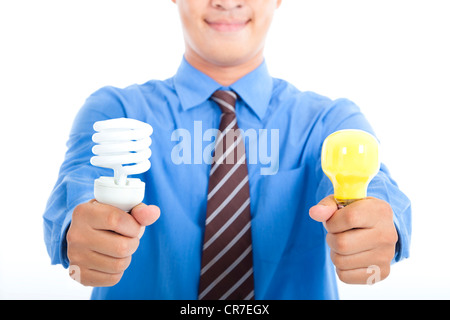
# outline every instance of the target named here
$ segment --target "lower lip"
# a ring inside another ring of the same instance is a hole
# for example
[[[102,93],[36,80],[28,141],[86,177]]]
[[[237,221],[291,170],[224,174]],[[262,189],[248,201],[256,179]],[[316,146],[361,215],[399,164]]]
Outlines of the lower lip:
[[[208,21],[208,25],[215,30],[221,32],[235,32],[240,31],[245,28],[245,26],[248,24],[246,23],[226,24],[222,23],[209,23]]]

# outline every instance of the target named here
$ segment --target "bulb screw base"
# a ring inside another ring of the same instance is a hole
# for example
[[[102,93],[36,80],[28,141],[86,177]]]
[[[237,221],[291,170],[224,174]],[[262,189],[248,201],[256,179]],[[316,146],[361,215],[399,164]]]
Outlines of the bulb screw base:
[[[132,208],[143,201],[145,193],[145,183],[136,178],[128,178],[125,184],[121,185],[115,183],[114,177],[104,177],[104,176],[95,180],[94,185],[94,194],[95,198],[98,202],[114,206],[126,212],[130,212]]]
[[[341,209],[360,199],[341,199],[335,198],[338,208],[339,209]]]

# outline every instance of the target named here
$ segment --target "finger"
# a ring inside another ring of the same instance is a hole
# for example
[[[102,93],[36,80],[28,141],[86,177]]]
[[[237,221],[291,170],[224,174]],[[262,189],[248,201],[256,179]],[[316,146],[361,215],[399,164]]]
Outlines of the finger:
[[[342,255],[334,251],[330,251],[330,256],[333,263],[336,267],[341,270],[350,270],[362,268],[367,267],[373,265],[383,265],[387,262],[384,258],[385,254],[376,249],[372,249],[374,250],[369,250],[350,255]]]
[[[76,280],[82,284],[86,286],[101,287],[106,287],[113,286],[118,283],[123,275],[123,272],[119,273],[107,273],[91,269],[85,268],[81,268],[78,276]]]
[[[334,251],[342,255],[350,255],[362,252],[376,248],[379,242],[377,240],[378,232],[374,229],[352,229],[344,232],[338,233],[334,233],[328,232],[326,236],[326,240],[329,247]]]
[[[123,258],[116,258],[102,254],[97,252],[91,251],[87,259],[88,264],[84,265],[90,269],[96,270],[101,272],[115,274],[124,272],[127,269],[131,262],[131,256]]]
[[[96,237],[96,241],[91,243],[90,249],[101,254],[116,258],[126,258],[132,255],[137,249],[139,245],[139,239],[136,237],[133,238],[124,236],[110,231],[98,230]]]
[[[90,217],[90,224],[94,229],[101,230],[106,230],[113,231],[121,235],[129,237],[137,237],[141,231],[141,227],[139,223],[128,213],[113,206],[112,206],[94,201],[92,203],[93,208],[92,213]]]
[[[133,208],[131,211],[131,214],[138,223],[142,226],[148,226],[152,224],[158,219],[160,215],[160,211],[159,207],[152,205],[146,205],[142,203]]]
[[[368,284],[370,285],[382,280],[383,280],[389,275],[390,271],[390,265],[388,264],[383,266],[373,265],[367,267],[349,270],[342,270],[336,267],[336,272],[340,280],[348,284]]]
[[[371,199],[363,199],[354,202],[351,204],[337,211],[330,219],[326,221],[325,226],[328,232],[335,233],[340,233],[349,230],[357,228],[371,228],[375,225],[378,220],[377,210],[376,203]]]
[[[336,202],[334,199],[333,195],[331,195],[323,199],[316,205],[310,208],[309,214],[312,219],[317,221],[320,222],[324,222],[330,219],[337,210],[338,210]]]

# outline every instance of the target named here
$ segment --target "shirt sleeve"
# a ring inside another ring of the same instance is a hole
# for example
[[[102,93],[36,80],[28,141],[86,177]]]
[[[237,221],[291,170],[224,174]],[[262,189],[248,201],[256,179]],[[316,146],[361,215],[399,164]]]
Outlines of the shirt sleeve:
[[[94,198],[93,187],[95,179],[102,175],[110,175],[110,170],[94,167],[90,163],[92,145],[93,124],[97,121],[126,116],[122,106],[115,97],[113,88],[103,88],[89,97],[78,113],[74,121],[67,144],[67,149],[64,160],[61,166],[57,180],[48,200],[43,217],[44,225],[44,239],[52,264],[62,264],[66,269],[69,265],[67,253],[66,233],[70,225],[74,208],[78,205]]]
[[[396,181],[392,178],[386,165],[382,162],[379,172],[370,183],[368,189],[368,196],[374,197],[386,201],[391,205],[394,215],[394,222],[398,235],[398,241],[396,245],[396,253],[392,263],[397,262],[405,258],[409,257],[409,253],[411,234],[411,203],[407,196],[400,190]],[[323,172],[321,167],[320,154],[323,142],[328,135],[336,131],[346,129],[358,129],[366,131],[376,136],[372,128],[367,120],[356,105],[350,101],[345,99],[338,99],[332,103],[329,107],[324,110],[318,130],[321,141],[319,150],[317,152],[318,159],[316,168],[319,184],[316,195],[317,202],[330,194],[333,194],[333,188],[332,184],[328,178]]]

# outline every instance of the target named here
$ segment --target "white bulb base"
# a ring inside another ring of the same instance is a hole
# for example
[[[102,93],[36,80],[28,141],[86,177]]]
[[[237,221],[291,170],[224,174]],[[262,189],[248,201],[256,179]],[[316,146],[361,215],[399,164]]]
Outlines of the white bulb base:
[[[95,198],[98,202],[114,206],[124,211],[129,212],[134,207],[143,201],[145,193],[145,183],[136,178],[127,178],[126,183],[122,185],[117,185],[113,177],[105,177],[103,176],[95,180],[94,185],[94,194]]]

